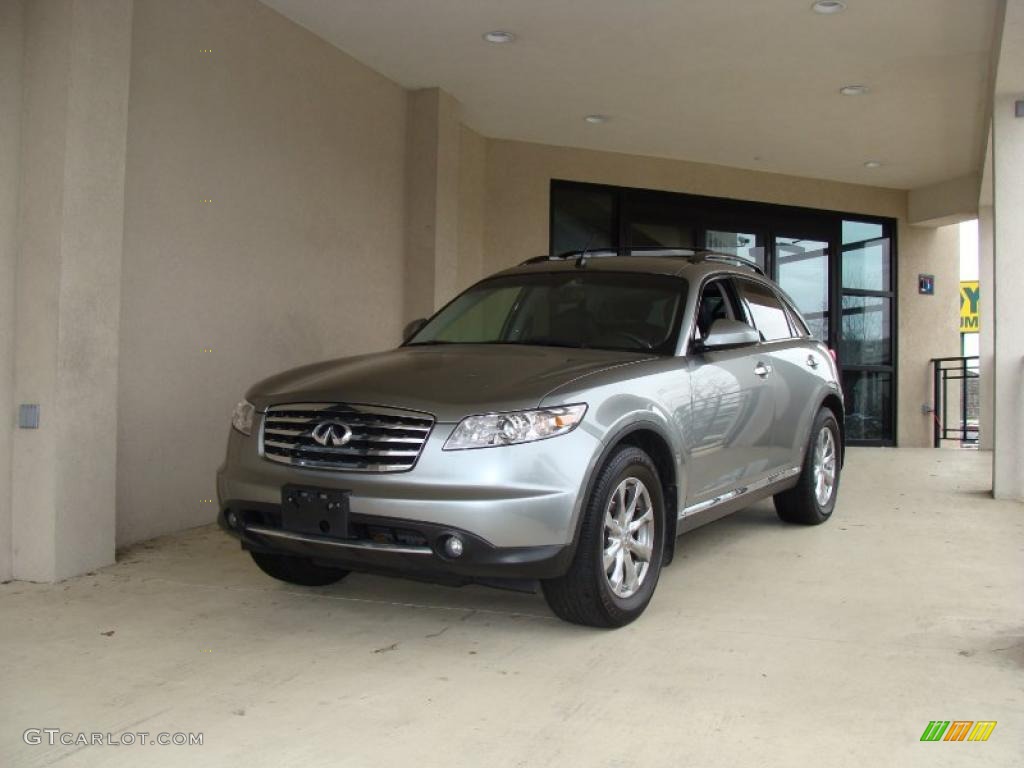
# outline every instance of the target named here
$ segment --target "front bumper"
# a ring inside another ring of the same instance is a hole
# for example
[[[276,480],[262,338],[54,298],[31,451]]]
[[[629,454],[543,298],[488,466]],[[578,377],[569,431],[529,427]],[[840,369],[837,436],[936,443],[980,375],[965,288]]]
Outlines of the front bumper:
[[[375,518],[358,515],[351,515],[352,529],[363,532],[373,531],[373,539],[366,535],[350,538],[341,538],[286,530],[280,526],[280,506],[229,501],[221,511],[219,522],[224,530],[240,539],[243,548],[250,551],[284,554],[308,558],[320,564],[356,571],[397,575],[454,584],[477,582],[507,583],[511,581],[545,579],[562,575],[568,568],[574,551],[570,545],[544,545],[529,547],[495,547],[472,533],[450,527],[392,518]],[[464,545],[463,553],[456,559],[445,554],[444,539],[457,535]]]
[[[258,425],[250,438],[231,430],[227,458],[217,475],[221,527],[239,538],[246,549],[309,557],[320,562],[359,571],[379,571],[434,579],[448,577],[455,581],[552,578],[565,572],[572,557],[574,536],[587,478],[600,451],[600,440],[583,426],[566,435],[526,444],[464,451],[442,451],[442,447],[455,425],[436,423],[414,468],[403,472],[344,472],[299,468],[265,460],[258,451]],[[348,491],[350,521],[361,531],[377,530],[377,534],[348,540],[280,529],[281,488],[288,483]],[[466,545],[459,559],[444,556],[443,538],[457,533]],[[228,524],[228,512],[235,512],[236,525]]]

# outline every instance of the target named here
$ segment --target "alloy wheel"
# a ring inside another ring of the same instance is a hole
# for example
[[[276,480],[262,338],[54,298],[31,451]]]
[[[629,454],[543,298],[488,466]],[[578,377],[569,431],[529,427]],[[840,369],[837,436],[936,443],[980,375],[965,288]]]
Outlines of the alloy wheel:
[[[650,494],[643,482],[634,477],[628,477],[620,483],[612,494],[605,512],[603,562],[605,577],[614,594],[620,598],[628,598],[636,594],[644,582],[650,569],[655,531],[653,506]]]
[[[814,487],[816,499],[819,505],[823,507],[828,504],[831,499],[835,484],[837,472],[837,461],[835,440],[831,429],[826,426],[820,430],[815,446],[813,470]]]

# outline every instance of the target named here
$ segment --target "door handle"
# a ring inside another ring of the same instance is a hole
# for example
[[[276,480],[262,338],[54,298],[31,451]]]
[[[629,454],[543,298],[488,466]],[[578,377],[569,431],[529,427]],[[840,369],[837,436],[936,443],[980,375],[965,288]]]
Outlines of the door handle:
[[[758,362],[754,369],[754,373],[761,378],[765,378],[772,373],[772,367],[762,362]]]
[[[808,355],[806,363],[812,369],[816,369],[819,365],[817,358],[812,355]]]

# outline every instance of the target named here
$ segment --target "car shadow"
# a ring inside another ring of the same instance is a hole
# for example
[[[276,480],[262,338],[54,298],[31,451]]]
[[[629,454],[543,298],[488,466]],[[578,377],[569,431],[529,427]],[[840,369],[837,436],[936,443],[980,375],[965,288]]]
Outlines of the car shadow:
[[[582,629],[560,621],[548,608],[538,585],[535,592],[530,593],[479,585],[452,586],[374,574],[352,574],[343,581],[325,588],[305,588],[277,583],[255,571],[250,579],[264,588],[305,597],[318,597],[344,604],[374,606],[399,610],[421,610],[426,618],[425,625],[436,623],[436,612],[450,614],[453,620],[490,618],[496,621],[503,619],[529,623],[532,631],[573,631]],[[682,535],[676,543],[681,554],[670,567],[672,573],[687,570],[687,558],[699,560],[711,557],[722,547],[729,546],[740,539],[784,526],[768,503],[755,506],[732,514]]]

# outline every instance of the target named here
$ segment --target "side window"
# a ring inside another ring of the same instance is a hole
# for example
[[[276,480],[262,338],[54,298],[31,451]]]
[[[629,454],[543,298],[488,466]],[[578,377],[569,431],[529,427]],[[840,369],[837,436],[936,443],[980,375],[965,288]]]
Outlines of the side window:
[[[771,341],[792,338],[793,334],[788,320],[786,311],[777,295],[767,286],[746,280],[740,281],[742,296],[748,308],[754,325],[761,334],[764,341]]]
[[[714,321],[720,319],[734,319],[734,313],[728,290],[724,281],[717,280],[706,284],[702,290],[697,310],[695,326],[695,339],[700,340],[706,338]]]

